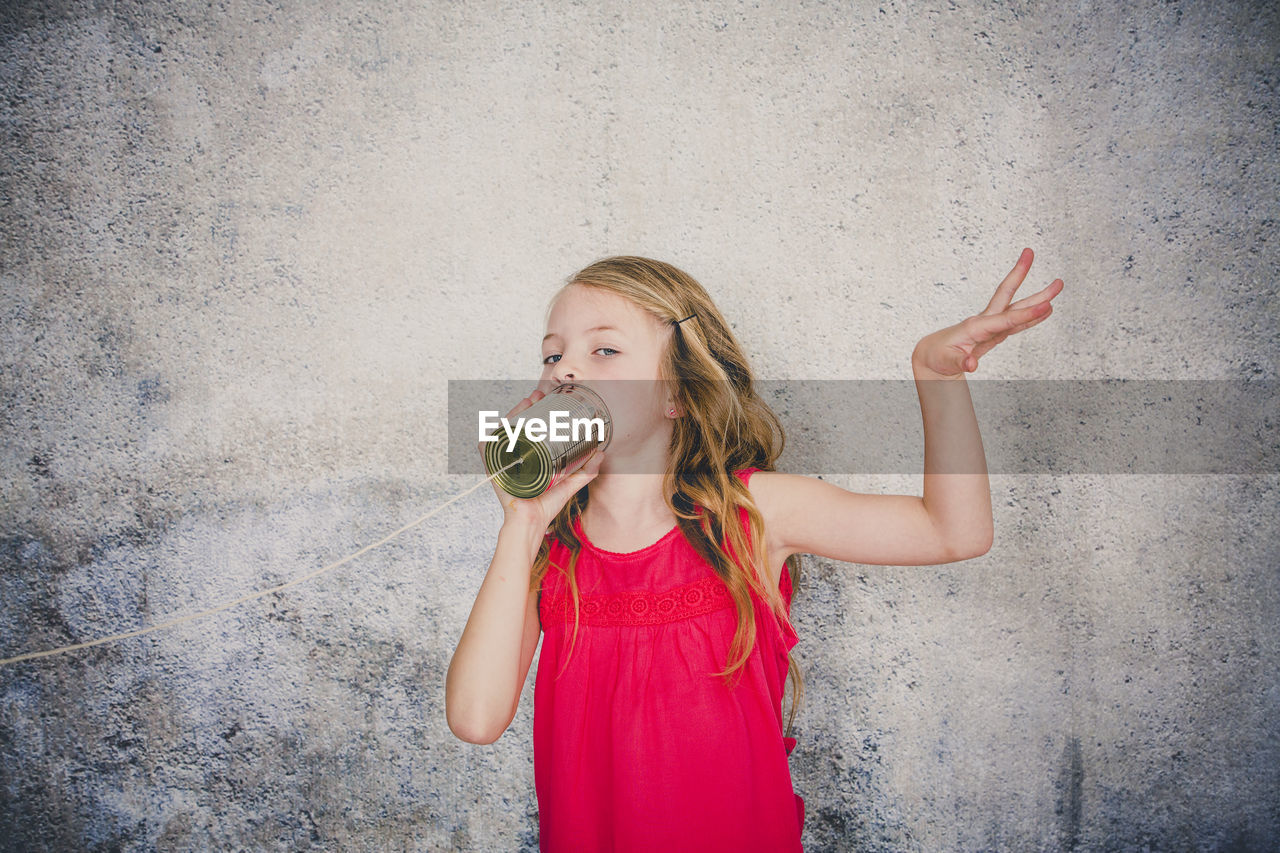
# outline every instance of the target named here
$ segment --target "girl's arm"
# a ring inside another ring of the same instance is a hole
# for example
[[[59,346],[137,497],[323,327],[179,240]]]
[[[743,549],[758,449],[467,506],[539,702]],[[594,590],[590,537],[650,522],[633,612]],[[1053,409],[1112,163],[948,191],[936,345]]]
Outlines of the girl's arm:
[[[446,717],[450,730],[462,740],[483,745],[497,740],[513,720],[540,632],[537,610],[537,592],[529,590],[532,568],[545,529],[517,523],[503,525],[492,560],[454,654],[446,676]]]
[[[537,608],[537,592],[530,590],[533,566],[547,528],[570,497],[597,476],[604,452],[598,450],[574,472],[533,499],[515,499],[493,484],[495,494],[503,504],[504,520],[492,560],[448,668],[445,689],[446,718],[451,731],[462,740],[483,745],[497,740],[515,717],[521,692],[541,633]],[[513,417],[546,395],[536,389],[507,414]]]
[[[934,551],[946,558],[929,562],[950,562],[984,555],[991,547],[994,530],[986,461],[976,416],[963,372],[949,377],[936,373],[919,362],[913,352],[912,367],[921,407],[924,438],[924,477],[922,505],[932,528]]]
[[[920,399],[924,436],[924,496],[857,494],[814,478],[776,472],[757,472],[749,482],[765,522],[774,566],[793,553],[809,553],[843,561],[870,564],[913,565],[946,563],[979,556],[989,550],[994,532],[985,454],[964,373],[977,369],[978,358],[1010,335],[1042,322],[1052,311],[1050,300],[1062,290],[1062,280],[1056,280],[1039,293],[1009,305],[1010,299],[1026,275],[1034,255],[1026,249],[983,313],[923,338],[912,353],[912,369]]]
[[[792,553],[810,553],[846,562],[894,565],[920,565],[948,563],[979,556],[991,548],[993,528],[988,480],[980,435],[966,382],[943,379],[912,361],[924,425],[924,496],[859,494],[815,478],[777,472],[756,472],[749,487],[761,511],[771,542],[771,561],[775,566]],[[936,473],[940,470],[973,473]]]

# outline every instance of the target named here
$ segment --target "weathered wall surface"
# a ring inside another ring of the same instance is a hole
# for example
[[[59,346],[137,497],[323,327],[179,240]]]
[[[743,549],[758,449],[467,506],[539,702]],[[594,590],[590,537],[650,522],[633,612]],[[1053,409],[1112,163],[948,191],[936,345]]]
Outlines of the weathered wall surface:
[[[447,379],[534,376],[545,299],[567,274],[604,254],[641,253],[676,262],[704,282],[768,378],[907,378],[915,340],[981,310],[1024,244],[1038,250],[1027,293],[1060,275],[1068,282],[1050,321],[1001,345],[972,378],[1277,379],[1280,20],[1273,3],[881,4],[256,3],[228,3],[10,3],[0,13],[0,360],[0,658],[143,626],[291,579],[372,542],[476,482],[446,473],[442,428]],[[859,566],[809,558],[795,611],[807,681],[792,775],[807,803],[806,850],[1265,850],[1280,838],[1280,564],[1275,473],[1252,476],[992,476],[997,541],[983,558],[943,567]],[[536,850],[531,752],[532,674],[514,726],[493,746],[464,745],[444,725],[443,674],[489,559],[501,514],[486,485],[405,535],[310,583],[164,632],[0,669],[0,844],[9,849],[157,849]],[[854,491],[920,493],[918,475],[831,477]]]

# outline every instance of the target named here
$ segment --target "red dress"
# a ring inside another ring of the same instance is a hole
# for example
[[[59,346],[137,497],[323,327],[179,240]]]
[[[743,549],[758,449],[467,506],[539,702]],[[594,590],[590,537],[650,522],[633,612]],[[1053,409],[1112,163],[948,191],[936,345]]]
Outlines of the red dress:
[[[576,531],[583,543],[576,570],[581,610],[577,641],[570,654],[574,610],[564,575],[553,566],[546,575],[538,609],[544,633],[536,678],[533,743],[541,851],[662,851],[800,852],[804,802],[793,790],[788,761],[795,739],[784,738],[781,708],[788,652],[799,640],[790,626],[780,626],[754,591],[757,642],[734,690],[712,674],[725,668],[737,621],[735,605],[722,581],[686,540],[678,526],[647,548],[624,554],[605,551],[589,543],[576,520]],[[553,538],[550,558],[567,567],[569,548]],[[785,568],[779,586],[789,609],[792,587]],[[735,472],[746,484],[755,467]]]

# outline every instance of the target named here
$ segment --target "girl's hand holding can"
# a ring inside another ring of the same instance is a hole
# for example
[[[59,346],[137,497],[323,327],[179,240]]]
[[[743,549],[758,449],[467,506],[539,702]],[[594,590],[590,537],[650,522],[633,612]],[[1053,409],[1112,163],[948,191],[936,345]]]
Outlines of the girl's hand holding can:
[[[539,533],[544,532],[561,509],[576,492],[596,477],[603,459],[604,451],[597,448],[573,473],[548,488],[537,497],[526,499],[517,498],[503,490],[496,480],[490,481],[495,493],[502,505],[504,513],[504,525],[515,524],[534,529]],[[546,396],[543,391],[535,389],[530,395],[520,401],[505,417],[510,420]],[[483,455],[484,443],[477,445]]]

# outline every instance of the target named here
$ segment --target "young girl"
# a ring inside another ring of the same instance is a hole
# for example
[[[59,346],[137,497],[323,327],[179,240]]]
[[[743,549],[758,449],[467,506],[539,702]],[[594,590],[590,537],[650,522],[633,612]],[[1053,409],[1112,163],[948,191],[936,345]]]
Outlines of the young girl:
[[[615,430],[607,451],[597,451],[579,470],[533,500],[515,499],[493,486],[505,512],[493,559],[452,659],[446,681],[446,714],[451,731],[466,742],[492,743],[512,720],[541,633],[542,645],[535,687],[533,749],[542,851],[799,851],[805,804],[793,791],[787,758],[796,743],[782,723],[782,687],[790,672],[794,718],[800,677],[789,653],[797,641],[788,613],[800,553],[853,563],[906,565],[947,563],[981,555],[991,547],[993,522],[982,444],[964,377],[995,344],[1046,319],[1063,282],[1010,304],[1033,259],[1028,248],[982,313],[922,338],[911,356],[926,434],[924,496],[855,494],[822,480],[773,471],[784,438],[779,420],[753,389],[753,374],[728,324],[699,283],[670,264],[639,257],[608,257],[578,272],[551,300],[539,387],[507,414],[513,418],[562,382],[581,382],[606,397]],[[617,387],[657,389],[620,394]]]

